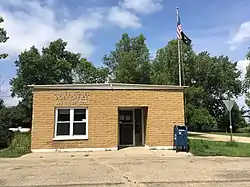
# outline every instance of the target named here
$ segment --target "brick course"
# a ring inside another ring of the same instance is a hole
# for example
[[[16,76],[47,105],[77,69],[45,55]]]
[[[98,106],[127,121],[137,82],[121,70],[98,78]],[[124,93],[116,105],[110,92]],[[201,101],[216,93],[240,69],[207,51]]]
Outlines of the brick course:
[[[54,90],[35,90],[33,98],[33,114],[32,137],[32,149],[52,149],[75,148],[104,148],[117,147],[118,141],[118,107],[148,107],[146,126],[145,144],[149,146],[169,146],[173,145],[173,124],[184,124],[184,111],[183,90]],[[60,140],[54,141],[55,108],[58,107],[88,107],[88,140]],[[79,103],[72,97],[68,102],[65,98],[59,102],[56,97],[56,93],[64,93],[65,91],[74,94],[88,92],[87,103]]]

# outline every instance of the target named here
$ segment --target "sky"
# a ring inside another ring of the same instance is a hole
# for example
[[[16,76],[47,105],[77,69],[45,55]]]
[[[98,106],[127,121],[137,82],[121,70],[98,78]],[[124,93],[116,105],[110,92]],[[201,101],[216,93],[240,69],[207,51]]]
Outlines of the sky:
[[[122,33],[126,32],[131,36],[137,36],[141,33],[145,35],[147,44],[153,56],[158,49],[167,45],[168,41],[176,38],[176,8],[178,5],[183,30],[192,40],[193,49],[197,52],[208,51],[212,56],[223,55],[228,56],[232,62],[238,62],[238,67],[242,72],[242,78],[246,71],[246,66],[250,63],[244,57],[250,46],[250,20],[249,13],[250,1],[246,0],[234,1],[236,0],[212,0],[208,1],[200,0],[124,0],[17,0],[1,0],[0,9],[1,15],[5,21],[0,26],[5,28],[10,38],[6,43],[0,45],[0,49],[1,53],[8,53],[9,57],[0,61],[0,70],[1,80],[4,81],[1,90],[1,95],[4,99],[5,103],[10,106],[17,104],[18,98],[10,98],[10,89],[9,80],[16,75],[16,70],[14,62],[18,57],[18,54],[34,45],[39,49],[54,40],[61,38],[68,42],[67,49],[73,52],[81,53],[87,59],[97,66],[101,66],[103,56],[115,48],[115,43],[119,41]],[[240,106],[244,106],[244,97],[240,97],[238,101]]]

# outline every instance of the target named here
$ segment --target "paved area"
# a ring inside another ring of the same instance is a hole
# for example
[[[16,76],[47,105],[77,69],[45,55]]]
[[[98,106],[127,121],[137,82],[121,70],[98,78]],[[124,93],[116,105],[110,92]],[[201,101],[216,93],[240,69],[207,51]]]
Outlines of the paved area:
[[[191,134],[198,134],[201,136],[197,137],[191,137],[189,138],[202,139],[210,140],[219,141],[230,141],[230,134],[226,135],[220,135],[207,133],[195,132],[188,132]],[[233,140],[239,142],[246,143],[250,143],[250,137],[245,137],[233,136]]]
[[[10,159],[0,159],[0,186],[37,186],[41,187],[56,186],[60,187],[67,186],[73,187],[88,186],[151,186],[188,186],[203,187],[214,186],[228,187],[233,186],[250,186],[250,159],[246,158],[207,157],[195,157],[189,154],[183,153],[176,153],[173,151],[150,151],[143,148],[131,148],[118,151],[83,153],[44,153],[42,154],[34,153],[26,155],[20,158]]]

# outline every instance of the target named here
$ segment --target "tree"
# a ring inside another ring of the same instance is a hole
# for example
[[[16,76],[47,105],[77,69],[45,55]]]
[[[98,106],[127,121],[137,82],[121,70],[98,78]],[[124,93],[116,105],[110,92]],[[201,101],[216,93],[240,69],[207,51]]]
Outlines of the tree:
[[[235,103],[231,111],[232,121],[232,130],[233,132],[237,132],[238,130],[239,129],[247,126],[247,124],[242,114],[244,113],[239,109],[239,106]],[[225,131],[230,132],[229,123],[229,113],[226,109],[225,111],[225,115],[221,118],[221,123],[219,123],[219,129],[223,129]]]
[[[4,83],[5,82],[1,80],[1,74],[0,76],[0,109],[4,107],[4,101],[1,97],[2,97],[2,87]]]
[[[78,83],[104,83],[108,78],[108,70],[107,68],[99,67],[101,68],[96,68],[92,63],[87,61],[87,59],[83,58],[80,61],[80,62],[75,70],[76,72],[75,82]]]
[[[206,132],[211,131],[211,130],[216,128],[217,123],[216,120],[209,112],[206,108],[198,107],[195,106],[191,104],[187,104],[186,109],[186,122],[188,126],[189,130],[193,131]]]
[[[216,119],[218,126],[221,130],[226,130],[222,127],[224,127],[225,108],[222,99],[228,99],[237,98],[242,92],[242,85],[240,79],[240,72],[237,68],[237,63],[233,63],[229,61],[228,57],[221,56],[217,57],[212,57],[206,52],[202,52],[197,55],[195,61],[194,70],[192,74],[193,77],[191,82],[191,86],[200,86],[204,89],[207,94],[203,99],[204,103],[204,108],[206,108],[212,116]],[[239,114],[240,112],[238,109],[237,111]]]
[[[129,37],[127,33],[124,33],[119,41],[116,45],[116,49],[109,54],[104,56],[103,60],[104,64],[108,67],[109,73],[111,76],[111,82],[130,83],[150,83],[150,55],[149,50],[145,42],[146,38],[142,34],[137,37]]]
[[[185,99],[186,103],[185,108],[186,124],[188,125],[189,129],[189,130],[196,131],[209,131],[212,129],[216,127],[217,123],[215,117],[212,116],[209,112],[206,107],[205,100],[208,96],[208,94],[204,89],[204,88],[200,86],[194,87],[196,86],[191,86],[185,90]]]
[[[169,41],[167,46],[158,50],[156,54],[156,58],[153,60],[151,76],[151,82],[155,84],[171,84],[175,85],[179,84],[179,74],[178,53],[177,48],[178,50],[178,46],[177,40],[172,40],[170,41]],[[183,69],[185,70],[185,82],[187,81],[186,76],[189,76],[192,66],[195,54],[191,47],[186,45],[182,44],[183,64]],[[184,81],[182,81],[183,85]]]
[[[28,50],[26,50],[19,55],[18,59],[15,63],[17,69],[17,73],[16,77],[12,78],[10,82],[11,86],[12,96],[16,96],[22,99],[22,103],[31,109],[32,105],[32,96],[31,89],[29,89],[28,85],[35,84],[56,84],[61,82],[68,83],[73,83],[74,70],[80,62],[80,54],[76,54],[65,50],[67,43],[61,39],[51,42],[49,46],[42,49],[41,54],[39,51],[34,45]]]
[[[247,71],[246,72],[244,83],[246,95],[245,93],[245,102],[248,107],[250,107],[250,94],[249,90],[250,86],[250,66],[249,64],[246,68]],[[250,50],[249,50],[246,55],[246,59],[249,60],[250,60]],[[246,117],[250,118],[249,110],[245,111],[244,112],[246,116]]]
[[[185,90],[185,113],[187,125],[192,128],[197,130],[206,131],[210,130],[216,126],[223,127],[220,123],[223,123],[223,119],[225,115],[225,108],[221,100],[239,96],[242,91],[242,85],[240,79],[240,72],[237,68],[237,63],[233,63],[229,61],[228,57],[221,56],[212,58],[208,52],[202,52],[198,54],[195,54],[191,46],[183,45],[182,43],[183,59],[183,66],[185,78],[183,82],[186,85],[190,87]],[[178,77],[178,60],[177,41],[175,40],[171,40],[166,47],[158,50],[155,60],[153,62],[152,67],[151,82],[159,84],[173,84],[178,85],[179,82]]]
[[[4,103],[3,99],[0,98],[0,110],[4,107]]]
[[[0,43],[5,43],[9,38],[8,36],[7,38],[7,33],[5,29],[1,27],[0,28]],[[7,57],[9,55],[5,53],[1,53],[0,55],[0,59],[3,59]],[[3,23],[4,21],[4,20],[1,16],[0,18],[0,23]]]
[[[0,109],[0,125],[4,125],[5,128],[15,128],[19,126],[26,128],[25,127],[31,128],[31,118],[25,107],[21,104],[18,104],[20,105],[9,107],[4,107]]]
[[[250,60],[250,47],[249,50],[246,55],[246,59],[249,60]]]
[[[229,61],[228,57],[221,56],[217,57],[211,57],[208,52],[203,52],[198,54],[195,61],[195,67],[194,65],[195,70],[193,74],[192,86],[201,85],[208,94],[204,101],[205,102],[205,106],[209,111],[209,113],[217,119],[217,123],[221,119],[219,118],[223,117],[225,108],[222,102],[223,99],[229,99],[238,97],[242,91],[242,85],[240,79],[240,72],[237,68],[237,63],[233,63]]]
[[[9,38],[8,36],[7,38],[7,33],[5,29],[1,27],[0,28],[0,43],[5,43]],[[0,59],[3,59],[7,57],[9,55],[5,53],[1,53],[0,55]],[[0,78],[0,94],[2,94],[2,87],[4,82],[3,81],[2,79],[1,81],[1,75]],[[0,96],[0,109],[4,107],[4,102],[2,98]],[[0,23],[3,23],[4,21],[4,20],[1,16],[0,18]]]

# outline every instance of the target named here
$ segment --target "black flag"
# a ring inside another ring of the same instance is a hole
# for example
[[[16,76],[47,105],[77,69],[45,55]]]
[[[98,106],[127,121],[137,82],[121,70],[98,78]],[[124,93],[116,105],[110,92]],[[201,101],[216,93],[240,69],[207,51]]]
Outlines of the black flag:
[[[191,41],[192,43],[191,39],[186,36],[182,30],[181,35],[181,40],[187,45],[191,45]]]
[[[181,24],[179,15],[178,14],[177,27],[177,35],[178,39],[180,39],[187,45],[191,45],[191,39],[187,37],[184,33],[182,29],[182,25]]]

